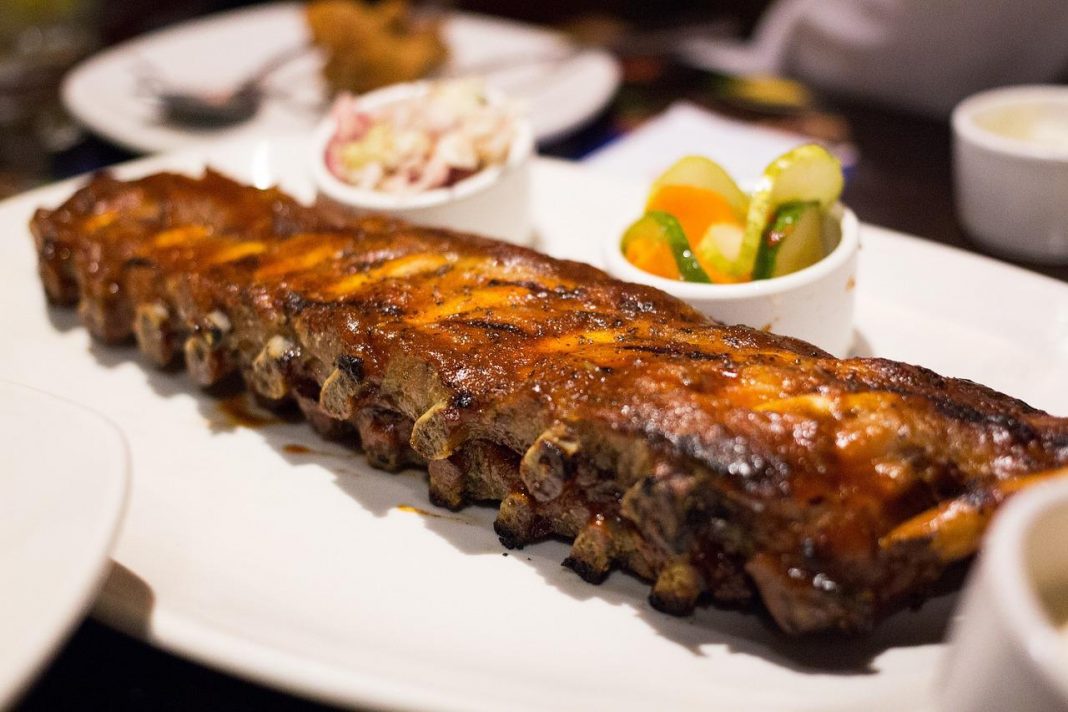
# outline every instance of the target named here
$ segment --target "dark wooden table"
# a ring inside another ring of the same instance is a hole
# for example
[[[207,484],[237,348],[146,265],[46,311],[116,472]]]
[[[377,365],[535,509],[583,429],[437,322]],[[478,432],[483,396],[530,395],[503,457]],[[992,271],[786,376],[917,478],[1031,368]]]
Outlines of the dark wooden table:
[[[256,685],[173,656],[116,632],[90,619],[83,623],[18,706],[25,711],[80,710],[312,710],[329,708]],[[860,157],[843,198],[865,221],[971,251],[978,251],[963,233],[955,217],[952,193],[950,130],[946,122],[881,109],[836,102],[830,108],[845,120]],[[598,120],[578,134],[555,145],[541,147],[544,154],[574,159],[619,133],[621,114],[632,109],[626,98],[621,98]],[[81,172],[131,157],[124,152],[97,139],[89,138],[53,160],[56,178]],[[1068,266],[1020,265],[1068,282]],[[647,95],[670,101],[677,87],[643,87]]]

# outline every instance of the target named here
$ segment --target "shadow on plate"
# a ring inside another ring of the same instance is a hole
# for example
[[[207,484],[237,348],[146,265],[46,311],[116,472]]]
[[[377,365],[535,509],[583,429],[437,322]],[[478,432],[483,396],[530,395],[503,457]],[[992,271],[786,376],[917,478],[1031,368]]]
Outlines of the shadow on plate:
[[[46,305],[44,311],[50,324],[57,332],[66,333],[77,327],[82,327],[80,319],[74,309],[57,308],[52,306]]]
[[[849,357],[862,358],[868,358],[876,355],[873,351],[871,344],[861,331],[855,329],[854,334],[853,345],[848,354]]]
[[[112,561],[110,570],[94,607],[94,615],[131,635],[144,639],[149,639],[151,614],[155,605],[155,595],[148,583],[132,571],[116,561]]]

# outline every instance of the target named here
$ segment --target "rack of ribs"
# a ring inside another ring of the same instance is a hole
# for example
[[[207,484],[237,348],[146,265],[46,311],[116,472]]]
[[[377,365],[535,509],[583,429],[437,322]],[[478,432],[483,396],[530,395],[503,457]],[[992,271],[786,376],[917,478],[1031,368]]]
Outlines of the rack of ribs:
[[[620,567],[652,582],[651,605],[668,613],[685,614],[704,601],[763,608],[785,632],[863,631],[893,610],[920,602],[951,563],[971,556],[995,507],[1018,489],[1061,474],[1068,461],[1068,423],[973,382],[941,377],[923,368],[881,359],[837,359],[801,341],[715,322],[656,289],[617,281],[592,267],[483,238],[414,226],[382,217],[340,218],[321,208],[304,206],[279,191],[249,188],[209,170],[200,178],[161,173],[127,183],[99,174],[57,209],[38,211],[32,221],[41,278],[51,303],[76,306],[91,335],[109,344],[135,338],[144,354],[161,367],[182,363],[199,386],[241,381],[267,404],[296,403],[316,430],[361,447],[371,465],[387,470],[425,465],[432,503],[453,509],[475,502],[500,502],[495,528],[505,546],[521,546],[552,535],[574,540],[566,565],[593,583]]]

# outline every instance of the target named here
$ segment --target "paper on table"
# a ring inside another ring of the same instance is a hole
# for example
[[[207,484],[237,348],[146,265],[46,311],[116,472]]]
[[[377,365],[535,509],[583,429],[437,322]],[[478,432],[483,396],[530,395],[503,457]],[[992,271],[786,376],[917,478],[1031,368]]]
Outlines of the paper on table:
[[[720,163],[741,186],[754,185],[769,162],[791,148],[812,141],[808,137],[756,126],[715,114],[689,102],[676,102],[660,115],[651,119],[626,136],[590,154],[582,162],[597,170],[617,175],[627,175],[641,182],[651,182],[673,162],[687,154],[705,155]]]

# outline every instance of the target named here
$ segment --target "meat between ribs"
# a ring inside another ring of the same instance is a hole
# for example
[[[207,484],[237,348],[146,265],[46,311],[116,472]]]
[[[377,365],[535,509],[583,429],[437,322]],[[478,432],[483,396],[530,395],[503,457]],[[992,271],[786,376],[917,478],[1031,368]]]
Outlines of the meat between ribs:
[[[734,605],[760,601],[785,632],[862,631],[892,610],[921,600],[949,563],[970,556],[993,509],[1016,489],[1053,476],[1068,460],[1068,422],[974,383],[881,359],[838,359],[793,339],[710,321],[678,300],[651,288],[617,281],[591,267],[482,238],[413,226],[379,217],[341,218],[299,204],[279,191],[245,187],[209,170],[201,179],[163,173],[127,183],[100,174],[56,210],[39,209],[32,222],[43,286],[53,304],[75,304],[92,335],[110,344],[135,337],[144,353],[161,367],[181,361],[201,387],[239,376],[256,395],[272,403],[296,402],[316,429],[360,445],[372,465],[389,470],[425,464],[432,502],[454,509],[476,501],[500,501],[495,529],[508,547],[555,535],[574,539],[567,565],[594,583],[618,566],[654,582],[650,600],[658,609],[685,615],[703,598]]]

